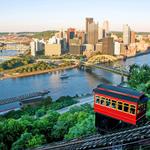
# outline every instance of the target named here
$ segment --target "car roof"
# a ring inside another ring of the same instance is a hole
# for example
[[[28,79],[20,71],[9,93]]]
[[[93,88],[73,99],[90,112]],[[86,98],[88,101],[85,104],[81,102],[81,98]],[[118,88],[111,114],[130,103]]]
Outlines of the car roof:
[[[118,86],[116,86],[105,84],[101,84],[97,86],[98,87],[93,90],[93,91],[97,93],[106,95],[117,98],[126,100],[136,102],[138,102],[143,95],[144,97],[144,93],[142,92],[140,92],[130,88]]]

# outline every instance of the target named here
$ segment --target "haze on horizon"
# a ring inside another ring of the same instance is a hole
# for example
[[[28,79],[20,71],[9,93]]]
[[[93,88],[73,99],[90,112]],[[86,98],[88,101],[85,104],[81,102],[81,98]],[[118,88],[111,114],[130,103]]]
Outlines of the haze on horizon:
[[[33,31],[56,30],[65,29],[70,27],[74,27],[83,30],[85,29],[85,17],[92,17],[101,24],[105,20],[109,20],[110,24],[110,29],[117,31],[122,31],[123,24],[129,24],[132,30],[146,32],[150,32],[150,22],[149,18],[150,10],[149,8],[150,4],[150,0],[90,0],[44,0],[4,0],[6,1],[1,1],[0,14],[1,15],[0,20],[0,32],[10,32]]]

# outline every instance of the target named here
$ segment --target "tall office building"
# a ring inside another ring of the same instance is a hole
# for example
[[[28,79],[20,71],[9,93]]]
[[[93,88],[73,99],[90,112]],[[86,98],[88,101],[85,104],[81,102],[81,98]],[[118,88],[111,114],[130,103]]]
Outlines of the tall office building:
[[[114,55],[120,55],[121,48],[121,44],[118,42],[114,42]]]
[[[127,24],[123,26],[123,42],[125,45],[129,45],[130,43],[130,38],[131,40],[130,36],[131,38],[130,33],[131,31],[129,26]]]
[[[131,31],[131,43],[135,43],[136,41],[136,33],[133,31]]]
[[[36,56],[36,45],[35,41],[31,41],[33,42],[30,42],[31,52],[31,56]]]
[[[86,18],[86,22],[85,25],[86,29],[85,32],[86,30],[85,35],[85,43],[88,43],[88,36],[89,24],[93,23],[93,18]]]
[[[73,28],[69,28],[67,31],[67,44],[69,44],[69,40],[74,38],[75,36],[75,29]]]
[[[81,31],[77,31],[76,33],[76,37],[80,39],[81,39],[82,44],[84,44],[86,41],[85,37],[86,38],[85,32]]]
[[[105,32],[105,37],[108,35],[109,31],[109,22],[107,20],[103,22],[103,29]]]
[[[88,33],[88,28],[89,24],[93,23],[93,18],[86,18],[86,33]]]
[[[104,35],[104,31],[102,27],[99,26],[98,29],[98,38],[99,40],[103,39]]]
[[[102,54],[110,55],[114,55],[114,43],[113,38],[109,37],[105,37],[107,38],[103,38],[102,47]]]
[[[36,56],[37,53],[44,50],[45,44],[44,40],[33,39],[30,44],[31,50],[31,54],[32,56]]]
[[[87,36],[88,41],[87,39],[88,44],[92,44],[95,45],[98,41],[98,24],[94,23],[96,22],[91,22],[93,23],[88,24],[88,38]]]

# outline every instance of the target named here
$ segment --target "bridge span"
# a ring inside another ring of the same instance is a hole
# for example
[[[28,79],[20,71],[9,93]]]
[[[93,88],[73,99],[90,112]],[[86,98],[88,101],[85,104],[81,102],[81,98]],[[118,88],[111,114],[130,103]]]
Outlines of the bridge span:
[[[104,70],[108,72],[110,72],[120,75],[124,77],[128,77],[129,76],[129,72],[127,70],[120,68],[111,66],[107,66],[100,64],[85,63],[81,63],[80,66],[81,70],[83,68],[90,69],[94,68]]]

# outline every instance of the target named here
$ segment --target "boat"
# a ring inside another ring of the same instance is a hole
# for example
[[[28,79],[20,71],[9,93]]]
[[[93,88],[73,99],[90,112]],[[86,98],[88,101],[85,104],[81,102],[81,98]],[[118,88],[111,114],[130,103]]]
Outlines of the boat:
[[[63,74],[59,77],[62,79],[66,79],[70,77],[66,74]]]

